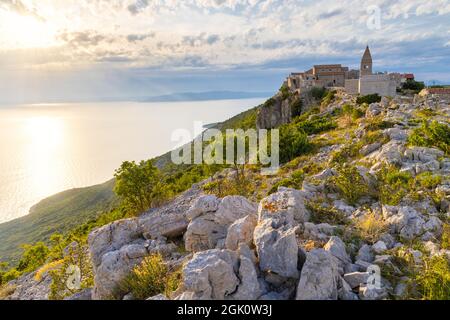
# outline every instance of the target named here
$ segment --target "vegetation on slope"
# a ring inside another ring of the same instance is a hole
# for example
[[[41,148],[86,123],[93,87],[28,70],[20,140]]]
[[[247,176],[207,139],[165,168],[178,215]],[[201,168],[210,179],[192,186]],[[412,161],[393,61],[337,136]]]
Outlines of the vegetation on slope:
[[[111,180],[103,184],[85,188],[69,190],[50,197],[40,202],[32,208],[29,215],[23,217],[6,223],[0,224],[0,260],[9,262],[13,264],[18,261],[22,251],[20,245],[34,243],[41,241],[48,243],[52,234],[57,233],[66,233],[83,223],[100,216],[103,212],[107,211],[115,205],[118,200],[112,190],[115,181]]]

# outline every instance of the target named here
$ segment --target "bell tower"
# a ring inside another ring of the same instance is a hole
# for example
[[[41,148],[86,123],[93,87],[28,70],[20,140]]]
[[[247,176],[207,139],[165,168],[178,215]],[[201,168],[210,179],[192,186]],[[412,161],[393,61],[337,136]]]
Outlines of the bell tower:
[[[372,73],[373,62],[369,47],[370,46],[367,46],[361,61],[360,74],[360,76],[371,75]]]

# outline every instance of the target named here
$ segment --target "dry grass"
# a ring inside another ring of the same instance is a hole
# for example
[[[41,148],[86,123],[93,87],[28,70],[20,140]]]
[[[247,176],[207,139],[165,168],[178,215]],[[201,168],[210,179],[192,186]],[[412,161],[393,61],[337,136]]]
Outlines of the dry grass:
[[[364,217],[356,222],[356,226],[362,238],[373,244],[378,240],[381,235],[387,231],[387,224],[381,216],[379,216],[372,212],[368,214]]]
[[[64,261],[62,260],[57,260],[44,265],[37,271],[34,277],[34,280],[38,282],[40,282],[44,276],[48,271],[54,270],[60,268],[63,264]]]
[[[0,288],[0,300],[4,300],[5,299],[9,296],[15,291],[16,287],[15,285],[10,285],[6,284],[5,286],[1,287]]]

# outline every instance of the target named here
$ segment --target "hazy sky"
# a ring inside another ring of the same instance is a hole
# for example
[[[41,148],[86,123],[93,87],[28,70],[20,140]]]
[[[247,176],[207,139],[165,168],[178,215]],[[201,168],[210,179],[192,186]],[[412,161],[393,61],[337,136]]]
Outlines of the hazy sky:
[[[450,82],[450,0],[419,1],[415,0],[375,0],[371,1],[351,0],[333,1],[311,0],[79,0],[0,0],[0,101],[23,99],[42,101],[57,99],[104,97],[149,96],[184,91],[232,90],[237,91],[274,91],[288,73],[305,69],[315,63],[342,63],[356,68],[367,43],[371,46],[376,71],[400,71],[416,73],[419,79]]]

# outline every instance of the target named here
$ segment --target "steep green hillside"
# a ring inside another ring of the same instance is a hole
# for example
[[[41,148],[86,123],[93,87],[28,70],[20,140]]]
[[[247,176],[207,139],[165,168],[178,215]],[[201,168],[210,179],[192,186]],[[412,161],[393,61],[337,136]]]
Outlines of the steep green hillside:
[[[34,243],[38,241],[47,241],[54,232],[64,233],[89,220],[96,217],[102,212],[106,210],[114,204],[116,198],[112,190],[115,181],[111,180],[102,184],[85,188],[75,189],[65,191],[50,197],[38,203],[30,210],[30,214],[26,216],[6,223],[0,224],[0,261],[16,261],[21,253],[20,245],[26,243]]]

